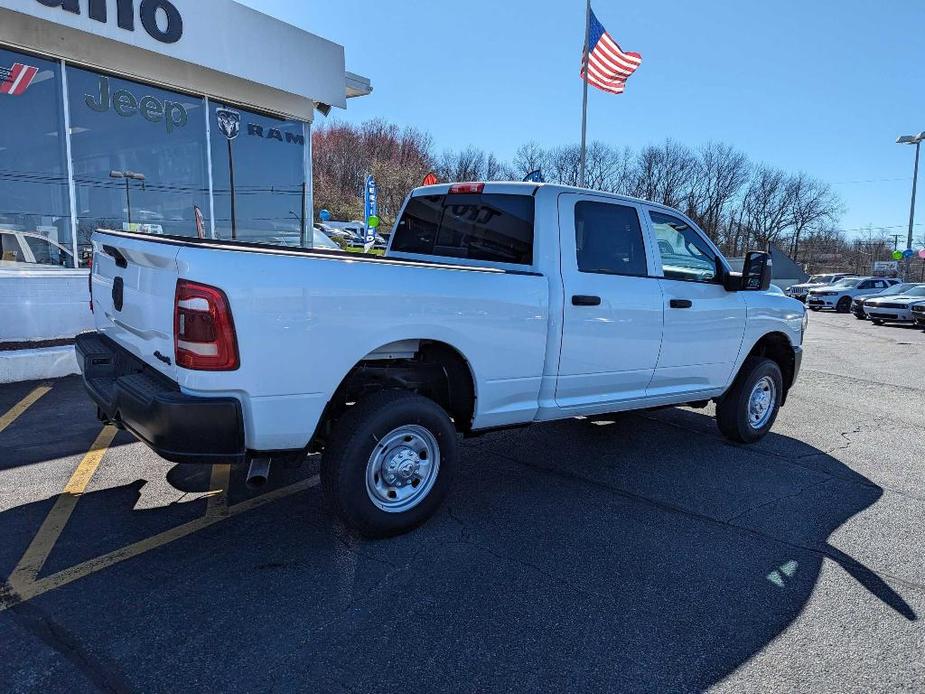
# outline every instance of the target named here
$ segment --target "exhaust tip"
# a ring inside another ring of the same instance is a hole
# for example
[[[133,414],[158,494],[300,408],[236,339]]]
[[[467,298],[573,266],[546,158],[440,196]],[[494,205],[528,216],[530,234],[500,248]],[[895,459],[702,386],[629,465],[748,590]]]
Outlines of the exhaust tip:
[[[268,458],[255,458],[250,463],[246,479],[246,484],[249,489],[259,489],[267,485],[271,460]]]

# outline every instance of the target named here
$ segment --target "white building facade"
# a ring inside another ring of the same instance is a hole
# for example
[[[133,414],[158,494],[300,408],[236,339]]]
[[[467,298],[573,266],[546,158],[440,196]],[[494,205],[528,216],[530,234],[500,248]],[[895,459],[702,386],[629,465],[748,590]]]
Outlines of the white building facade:
[[[90,236],[96,228],[275,244],[310,245],[312,225],[311,126],[315,112],[346,107],[347,97],[369,94],[370,81],[346,72],[343,47],[230,0],[0,0],[0,348],[69,338],[91,325],[86,286]]]

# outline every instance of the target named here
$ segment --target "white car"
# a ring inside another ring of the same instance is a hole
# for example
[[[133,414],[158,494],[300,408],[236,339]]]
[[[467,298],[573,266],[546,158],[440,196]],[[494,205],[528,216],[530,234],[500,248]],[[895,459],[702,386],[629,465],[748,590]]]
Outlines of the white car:
[[[692,221],[676,210],[632,198],[555,185],[493,182],[433,186],[415,190],[405,202],[386,257],[348,256],[302,248],[271,248],[219,240],[194,240],[100,231],[91,237],[95,252],[91,282],[97,332],[78,337],[77,350],[87,389],[104,420],[121,425],[169,461],[249,464],[248,480],[265,481],[271,460],[301,459],[309,452],[322,452],[322,486],[333,508],[348,524],[369,536],[392,536],[425,522],[445,498],[457,466],[457,435],[607,413],[716,401],[719,430],[742,444],[759,441],[771,428],[799,373],[807,312],[802,304],[770,290],[771,270],[768,253],[749,253],[743,274],[733,273],[718,249]]]
[[[876,325],[881,325],[887,322],[912,323],[914,319],[912,308],[916,305],[925,302],[925,284],[908,290],[903,295],[869,299],[865,302],[864,307],[868,317]]]
[[[833,284],[850,276],[849,274],[839,273],[812,275],[807,282],[793,285],[787,288],[785,293],[789,296],[805,302],[809,290]]]
[[[19,267],[23,263],[27,264],[66,267],[74,267],[72,251],[41,234],[33,232],[15,231],[8,229],[0,229],[0,267]]]
[[[851,309],[852,303],[855,297],[886,289],[894,284],[898,284],[898,280],[873,277],[844,278],[831,285],[810,289],[807,295],[806,303],[810,310],[817,311],[824,309],[830,309],[842,313],[848,313]]]
[[[884,290],[868,294],[864,294],[854,297],[852,304],[851,312],[858,320],[868,320],[865,309],[865,303],[867,300],[878,299],[890,296],[898,296],[915,287],[920,286],[924,286],[919,283],[901,283],[895,284]]]

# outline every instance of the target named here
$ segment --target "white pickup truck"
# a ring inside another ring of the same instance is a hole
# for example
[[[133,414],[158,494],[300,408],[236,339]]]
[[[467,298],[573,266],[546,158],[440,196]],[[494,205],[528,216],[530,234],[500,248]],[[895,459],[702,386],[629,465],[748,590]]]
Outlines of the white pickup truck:
[[[122,426],[169,461],[250,464],[250,480],[265,480],[270,461],[322,452],[321,477],[329,501],[347,523],[370,537],[406,532],[430,517],[446,494],[457,465],[457,438],[496,429],[587,415],[716,401],[720,431],[737,442],[756,442],[769,431],[800,369],[807,312],[800,302],[771,291],[768,254],[750,253],[744,274],[734,274],[716,247],[688,218],[674,210],[631,198],[553,185],[489,183],[434,186],[414,190],[407,199],[384,259],[326,251],[104,231],[95,232],[91,292],[97,332],[80,336],[76,347],[85,382],[103,420]]]

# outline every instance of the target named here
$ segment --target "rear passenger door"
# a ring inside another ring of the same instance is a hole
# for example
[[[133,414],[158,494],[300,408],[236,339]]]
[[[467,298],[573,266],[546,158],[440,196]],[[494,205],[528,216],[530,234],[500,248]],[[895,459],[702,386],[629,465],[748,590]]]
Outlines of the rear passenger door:
[[[646,217],[656,241],[659,280],[664,296],[665,324],[661,352],[648,393],[654,397],[688,393],[725,387],[728,383],[743,342],[746,318],[746,307],[742,293],[726,291],[722,278],[726,268],[718,251],[694,225],[679,215],[653,208],[647,208]]]
[[[663,301],[658,279],[652,277],[653,257],[646,243],[639,206],[610,198],[575,194],[564,194],[559,197],[561,268],[564,291],[564,316],[556,400],[560,408],[623,402],[644,398],[658,359],[663,327]]]

